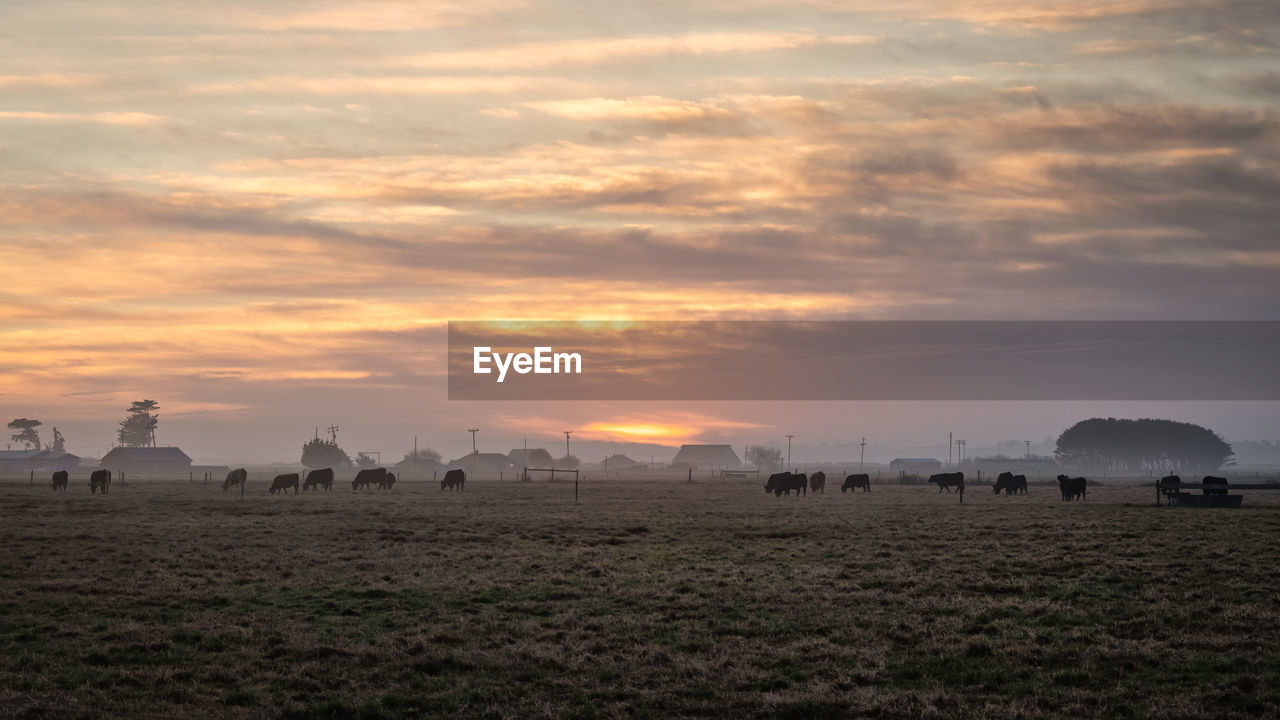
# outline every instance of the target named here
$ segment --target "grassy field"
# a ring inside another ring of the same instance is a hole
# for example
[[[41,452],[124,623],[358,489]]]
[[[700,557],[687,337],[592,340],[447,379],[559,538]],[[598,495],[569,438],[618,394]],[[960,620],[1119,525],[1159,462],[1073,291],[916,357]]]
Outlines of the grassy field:
[[[1061,503],[1054,487],[1033,487],[1028,498],[993,497],[988,488],[971,488],[964,505],[930,487],[877,486],[871,494],[773,498],[753,482],[587,483],[575,507],[570,484],[472,482],[464,493],[443,493],[428,484],[401,483],[394,491],[270,496],[258,481],[244,498],[184,481],[115,484],[110,495],[93,497],[79,480],[64,495],[22,482],[0,483],[0,714],[7,716],[258,717],[657,717],[690,716],[1005,718],[1064,717],[1205,718],[1277,716],[1280,702],[1280,494],[1251,493],[1240,510],[1155,508],[1151,489],[1095,487],[1086,503]]]

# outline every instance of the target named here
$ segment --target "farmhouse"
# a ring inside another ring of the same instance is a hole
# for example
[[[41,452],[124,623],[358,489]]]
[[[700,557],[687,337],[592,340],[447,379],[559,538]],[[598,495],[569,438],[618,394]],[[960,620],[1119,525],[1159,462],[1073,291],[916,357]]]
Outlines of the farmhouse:
[[[177,447],[115,447],[103,457],[100,463],[102,467],[110,470],[114,473],[124,472],[129,476],[146,476],[153,477],[158,475],[185,476],[192,472],[192,459]]]
[[[518,470],[506,455],[499,453],[482,453],[476,452],[461,457],[450,462],[448,468],[462,468],[469,476],[491,476],[495,478],[501,473],[511,475]]]
[[[552,467],[554,460],[550,452],[544,448],[535,448],[531,449],[512,449],[507,456],[512,465],[517,467],[548,468]]]
[[[929,458],[896,458],[890,461],[890,471],[894,473],[902,473],[915,476],[924,476],[941,472],[942,464],[940,460]]]
[[[47,450],[7,450],[0,452],[0,472],[15,473],[69,471],[75,470],[80,465],[80,457],[67,453],[57,453]]]
[[[623,454],[615,454],[605,458],[603,465],[603,469],[607,472],[623,472],[633,470],[643,465]]]
[[[732,470],[741,468],[741,461],[729,444],[697,445],[683,444],[670,465],[689,467],[714,471],[726,469]]]

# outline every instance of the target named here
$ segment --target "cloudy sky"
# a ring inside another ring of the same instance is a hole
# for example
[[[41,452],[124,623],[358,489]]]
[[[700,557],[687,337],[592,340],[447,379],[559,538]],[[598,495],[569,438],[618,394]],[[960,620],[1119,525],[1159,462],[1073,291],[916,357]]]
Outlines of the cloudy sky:
[[[161,401],[160,441],[188,446],[199,459],[291,459],[316,425],[338,424],[347,449],[403,453],[415,434],[449,456],[470,448],[465,428],[480,426],[482,450],[554,444],[556,431],[574,427],[601,443],[770,440],[788,431],[833,443],[864,434],[881,442],[921,443],[957,425],[986,440],[1055,434],[1079,414],[1145,412],[1215,423],[1231,438],[1276,439],[1280,420],[1275,404],[920,408],[861,404],[456,404],[445,401],[444,324],[449,319],[1280,319],[1280,6],[1268,0],[899,1],[566,2],[551,0],[192,3],[46,0],[0,4],[0,410],[61,427],[73,451],[101,453],[131,399]]]

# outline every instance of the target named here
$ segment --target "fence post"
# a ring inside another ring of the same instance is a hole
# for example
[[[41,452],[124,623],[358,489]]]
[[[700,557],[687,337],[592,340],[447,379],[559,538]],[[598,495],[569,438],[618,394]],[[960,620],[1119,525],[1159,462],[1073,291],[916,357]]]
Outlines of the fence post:
[[[33,484],[34,482],[34,470],[30,470],[30,475],[29,484]]]
[[[577,474],[575,470],[575,504],[579,503],[578,502],[579,488],[579,480]]]

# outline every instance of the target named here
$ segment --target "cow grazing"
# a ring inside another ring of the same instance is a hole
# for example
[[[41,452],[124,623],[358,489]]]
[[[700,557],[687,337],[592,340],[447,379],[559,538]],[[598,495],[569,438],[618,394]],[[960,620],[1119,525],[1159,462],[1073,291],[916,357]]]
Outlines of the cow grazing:
[[[784,495],[790,496],[793,489],[798,497],[807,493],[808,479],[804,473],[795,473],[783,472],[772,474],[764,487],[766,493],[773,492],[777,498]]]
[[[367,468],[359,471],[352,482],[353,491],[366,488],[372,485],[382,486],[386,479],[387,471],[385,468]]]
[[[1023,494],[1027,494],[1027,484],[1025,475],[1015,475],[1009,472],[1004,472],[999,475],[993,488],[995,494],[999,494],[1003,490],[1006,495]]]
[[[288,488],[292,487],[295,491],[295,495],[298,494],[300,478],[298,473],[279,474],[274,478],[268,492],[274,495],[277,491],[281,491],[282,493],[287,495]]]
[[[99,489],[103,495],[108,493],[110,482],[111,484],[111,471],[106,469],[95,470],[91,475],[90,482],[91,494],[95,494]]]
[[[1226,478],[1211,476],[1204,476],[1202,482],[1204,495],[1224,495],[1228,494],[1228,482]]]
[[[331,490],[334,479],[334,472],[332,468],[310,470],[302,486],[303,490],[315,489],[318,490],[323,487],[326,491]]]
[[[868,474],[851,474],[846,476],[841,488],[842,493],[848,490],[853,490],[860,487],[866,492],[870,492],[870,483]]]
[[[392,472],[387,472],[383,480],[381,480],[378,484],[379,489],[390,490],[396,481],[396,476]]]
[[[53,491],[67,491],[69,475],[67,471],[63,470],[64,471],[57,471],[52,474],[52,479],[51,486]]]
[[[450,489],[463,491],[466,477],[465,472],[461,469],[455,468],[447,471],[441,481],[441,490]]]
[[[223,486],[224,492],[233,487],[239,486],[243,487],[247,481],[247,471],[243,467],[229,472],[224,481]]]
[[[963,472],[955,472],[951,473],[942,473],[934,474],[929,477],[928,482],[933,483],[938,485],[940,493],[945,489],[949,495],[953,486],[962,496],[964,491],[965,485],[964,476]]]
[[[824,471],[820,471],[813,474],[813,476],[809,478],[809,489],[816,493],[821,493],[825,495],[825,483],[826,477]]]
[[[1063,501],[1078,500],[1085,500],[1087,491],[1087,483],[1084,477],[1071,478],[1065,475],[1058,475],[1057,479],[1059,483]]]

